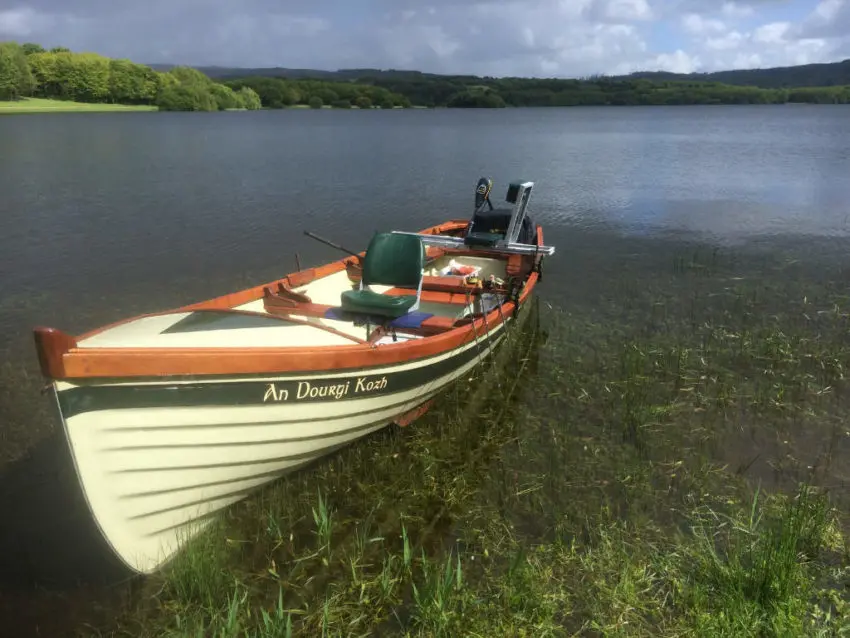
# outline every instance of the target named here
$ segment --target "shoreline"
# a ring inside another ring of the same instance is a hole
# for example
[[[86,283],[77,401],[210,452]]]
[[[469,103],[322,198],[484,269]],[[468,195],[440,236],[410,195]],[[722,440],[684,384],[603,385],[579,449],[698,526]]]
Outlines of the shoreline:
[[[148,112],[161,112],[158,107],[150,105],[134,105],[103,103],[88,103],[42,98],[23,98],[15,101],[0,101],[0,114],[70,113],[75,112],[83,113]],[[823,104],[803,102],[787,102],[775,104],[720,104],[707,102],[690,104],[628,105],[612,104],[553,106],[546,105],[517,107],[509,105],[501,108],[508,109],[527,108],[531,109],[576,108],[602,108],[617,107],[622,108],[657,107],[720,106],[736,107],[743,106],[847,106],[840,104]],[[279,109],[264,107],[258,110],[266,111],[305,110],[499,110],[499,108],[485,107],[434,107],[415,105],[408,108],[397,106],[392,109],[371,108],[365,109],[354,106],[347,109],[324,105],[319,109],[314,109],[306,104],[296,104]],[[248,108],[225,109],[225,112],[247,112]]]
[[[39,98],[23,98],[15,101],[0,101],[0,114],[14,114],[60,112],[150,112],[159,110],[156,106],[144,105],[132,105],[101,103],[87,103]]]

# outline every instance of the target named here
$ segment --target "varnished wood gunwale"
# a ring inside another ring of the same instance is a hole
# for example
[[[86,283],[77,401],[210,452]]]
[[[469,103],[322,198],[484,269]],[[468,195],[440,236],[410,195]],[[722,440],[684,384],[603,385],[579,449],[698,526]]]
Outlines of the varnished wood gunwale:
[[[63,355],[77,347],[77,342],[72,336],[57,329],[48,327],[35,327],[34,332],[34,338],[41,371],[46,378],[61,378],[64,374]]]
[[[51,379],[125,378],[176,376],[207,376],[265,374],[367,368],[401,363],[434,356],[462,346],[496,328],[515,311],[514,301],[507,301],[502,307],[452,329],[423,339],[376,346],[368,343],[334,346],[310,347],[238,348],[109,348],[105,347],[79,348],[78,342],[113,327],[148,316],[154,316],[168,313],[155,313],[133,317],[105,326],[76,338],[53,328],[36,328],[35,337],[43,374]],[[263,297],[265,288],[274,288],[281,282],[292,288],[345,269],[348,257],[307,271],[301,271],[271,282],[176,309],[169,312],[186,312],[209,309],[227,310]],[[466,228],[467,220],[450,221],[420,232],[434,234]],[[520,293],[518,301],[521,306],[535,288],[539,274],[531,271]],[[542,227],[537,227],[538,244],[543,245]],[[481,255],[480,250],[467,253]]]
[[[203,301],[190,304],[164,312],[188,312],[204,308],[215,308],[224,309],[242,305],[261,298],[266,288],[276,289],[279,284],[283,284],[291,288],[296,288],[307,284],[314,280],[330,275],[345,269],[347,262],[354,259],[353,255],[321,266],[297,271],[275,280],[236,292],[226,294]],[[139,319],[164,313],[153,313],[133,316],[97,328],[76,337],[77,342],[82,341],[105,331]],[[468,223],[466,220],[451,220],[418,232],[424,234],[442,234],[446,232],[465,228]],[[365,251],[361,251],[358,255],[365,256]]]

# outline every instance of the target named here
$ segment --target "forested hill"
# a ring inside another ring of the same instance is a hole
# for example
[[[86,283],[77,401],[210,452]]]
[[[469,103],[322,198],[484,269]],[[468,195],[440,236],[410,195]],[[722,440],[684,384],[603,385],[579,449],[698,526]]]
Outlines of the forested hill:
[[[0,101],[31,97],[87,102],[154,105],[163,110],[216,110],[291,107],[381,109],[406,108],[412,106],[470,108],[720,104],[850,103],[850,62],[750,71],[731,71],[700,75],[648,74],[580,79],[551,79],[504,77],[451,76],[400,70],[351,69],[333,72],[304,69],[229,69],[218,67],[152,67],[120,59],[112,59],[92,53],[75,53],[59,46],[48,51],[34,43],[0,42]],[[777,87],[756,86],[754,82],[768,83],[768,77]],[[788,86],[793,80],[806,86]]]
[[[664,72],[644,72],[634,73],[626,77],[634,79],[647,79],[655,81],[678,81],[719,82],[724,84],[754,86],[765,88],[793,88],[850,85],[850,59],[840,62],[760,69],[734,70],[704,73],[679,74]]]
[[[283,85],[283,80],[270,80],[271,84],[261,82],[257,85],[263,92],[261,97],[245,82],[221,83],[194,68],[179,66],[156,69],[124,59],[112,59],[95,53],[73,52],[63,46],[46,50],[37,43],[0,42],[0,101],[21,101],[31,97],[63,101],[155,106],[162,110],[201,111],[271,108],[290,106],[350,108],[385,108],[410,107],[410,102],[405,97],[373,85],[311,80]]]
[[[264,106],[287,105],[299,89],[316,82],[324,83],[323,102],[334,104],[340,99],[347,99],[352,87],[367,86],[401,96],[411,104],[429,107],[582,106],[613,105],[759,104],[810,103],[850,103],[850,60],[838,63],[754,70],[725,71],[707,74],[637,73],[626,76],[573,79],[500,77],[482,77],[467,75],[442,75],[405,70],[347,69],[335,71],[279,68],[261,68],[245,69],[218,67],[200,67],[201,71],[236,90],[246,86],[257,92]]]
[[[709,73],[699,73],[681,74],[665,72],[644,71],[622,76],[607,76],[608,80],[619,81],[645,79],[657,82],[678,81],[723,83],[731,85],[767,88],[790,88],[850,85],[850,59],[841,62],[758,69],[728,70]],[[409,70],[353,69],[342,69],[334,71],[277,67],[259,68],[210,67],[195,67],[213,79],[223,80],[256,76],[288,78],[292,79],[313,78],[328,81],[348,81],[371,78],[383,81],[446,80],[480,82],[485,78],[469,75],[443,75]],[[151,65],[154,69],[167,71],[171,65]]]

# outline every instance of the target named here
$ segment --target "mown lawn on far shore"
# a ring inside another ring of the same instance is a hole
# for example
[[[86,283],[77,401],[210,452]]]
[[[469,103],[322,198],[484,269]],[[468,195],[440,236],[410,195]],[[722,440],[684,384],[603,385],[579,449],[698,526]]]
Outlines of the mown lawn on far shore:
[[[9,113],[63,112],[103,112],[126,111],[152,111],[157,110],[157,106],[143,105],[131,105],[100,103],[84,103],[71,101],[37,98],[24,98],[19,100],[9,101],[0,101],[0,114]]]

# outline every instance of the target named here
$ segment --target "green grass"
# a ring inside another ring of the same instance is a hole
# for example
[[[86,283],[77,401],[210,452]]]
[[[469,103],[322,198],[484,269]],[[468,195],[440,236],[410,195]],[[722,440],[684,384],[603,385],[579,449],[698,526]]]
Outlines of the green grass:
[[[104,112],[127,111],[155,111],[158,107],[145,105],[129,105],[98,103],[83,103],[70,101],[36,98],[25,98],[15,101],[0,101],[0,114],[7,113],[30,113],[53,112]]]
[[[311,107],[307,104],[295,104],[285,107],[288,109],[310,109]],[[320,108],[325,109],[332,109],[339,110],[332,106],[333,105],[325,104]],[[356,106],[351,106],[349,110],[360,110],[360,108]],[[403,109],[403,107],[399,106],[395,106],[394,109]],[[410,108],[424,108],[426,107],[416,107]],[[370,109],[362,109],[365,110],[372,110]]]
[[[791,252],[746,257],[715,251],[700,251],[638,271],[623,252],[621,272],[604,286],[581,286],[581,270],[557,283],[570,287],[569,307],[541,307],[498,353],[504,366],[485,366],[452,389],[413,427],[387,429],[305,471],[278,482],[230,510],[160,574],[146,581],[144,594],[111,625],[83,635],[264,637],[277,636],[850,636],[850,554],[846,540],[849,495],[844,488],[850,440],[847,368],[850,363],[850,298],[845,289],[845,266],[821,255],[800,262]]]

